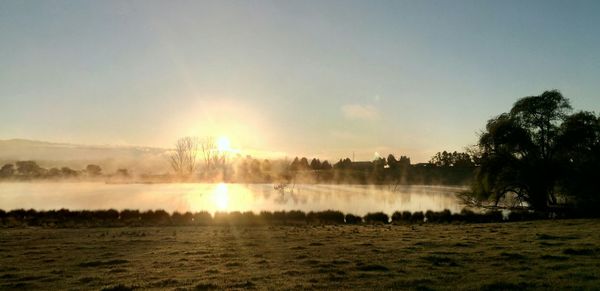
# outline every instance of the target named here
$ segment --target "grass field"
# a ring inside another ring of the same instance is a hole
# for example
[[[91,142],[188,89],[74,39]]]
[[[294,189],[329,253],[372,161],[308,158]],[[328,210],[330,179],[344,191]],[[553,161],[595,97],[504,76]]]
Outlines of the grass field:
[[[0,289],[166,289],[195,290],[218,289],[422,289],[473,289],[480,290],[533,289],[600,289],[600,220],[546,220],[525,222],[477,224],[278,226],[211,226],[59,229],[37,228],[0,229]]]

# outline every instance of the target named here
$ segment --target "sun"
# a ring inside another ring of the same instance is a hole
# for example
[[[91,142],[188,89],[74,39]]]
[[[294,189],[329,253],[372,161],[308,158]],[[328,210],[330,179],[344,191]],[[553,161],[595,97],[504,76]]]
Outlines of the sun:
[[[220,152],[228,152],[232,151],[231,146],[230,140],[226,136],[222,136],[218,138],[217,143],[217,150]]]

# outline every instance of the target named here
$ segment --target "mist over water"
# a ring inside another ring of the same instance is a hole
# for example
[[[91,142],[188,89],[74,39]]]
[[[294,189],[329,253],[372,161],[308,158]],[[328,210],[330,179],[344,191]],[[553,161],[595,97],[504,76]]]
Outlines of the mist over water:
[[[47,210],[65,208],[73,210],[94,209],[131,209],[148,210],[162,209],[169,212],[206,211],[213,213],[219,211],[254,211],[252,212],[287,210],[318,211],[330,209],[361,215],[371,212],[382,211],[391,215],[394,211],[424,211],[428,210],[439,211],[446,209],[458,213],[462,207],[454,194],[464,189],[460,187],[418,186],[400,186],[394,190],[388,186],[346,185],[296,185],[283,191],[274,189],[273,184],[202,184],[198,183],[180,184],[115,184],[93,183],[63,183],[41,182],[39,183],[1,183],[0,188],[0,209],[8,210],[20,208],[42,210]]]

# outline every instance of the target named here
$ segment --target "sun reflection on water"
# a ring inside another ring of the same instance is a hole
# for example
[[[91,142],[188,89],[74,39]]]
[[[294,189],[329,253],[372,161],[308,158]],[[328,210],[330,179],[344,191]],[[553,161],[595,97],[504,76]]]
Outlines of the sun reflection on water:
[[[228,208],[229,200],[228,188],[227,184],[223,183],[218,183],[213,190],[213,197],[214,203],[217,209],[221,210],[225,210]]]

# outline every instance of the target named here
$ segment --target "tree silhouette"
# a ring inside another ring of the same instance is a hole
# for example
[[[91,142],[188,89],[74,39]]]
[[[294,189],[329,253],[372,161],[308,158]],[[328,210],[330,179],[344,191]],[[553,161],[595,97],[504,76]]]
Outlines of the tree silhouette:
[[[436,153],[430,160],[429,163],[435,166],[440,167],[471,167],[475,165],[471,157],[468,153],[464,153],[453,151],[455,152],[450,153],[446,151]]]
[[[306,157],[302,157],[300,160],[298,165],[300,170],[306,170],[310,169],[309,162],[308,164],[308,159]]]
[[[63,177],[71,178],[76,177],[79,175],[79,172],[68,167],[62,167],[61,169],[61,173]]]
[[[480,136],[478,145],[480,166],[472,190],[471,196],[480,200],[493,199],[495,206],[502,199],[511,197],[536,209],[544,210],[550,205],[554,205],[558,203],[556,187],[562,171],[559,150],[559,142],[567,132],[577,135],[576,126],[569,126],[569,119],[574,125],[582,122],[575,122],[576,117],[568,117],[568,113],[571,109],[569,102],[559,91],[547,91],[540,95],[521,98],[513,106],[509,113],[504,113],[488,121],[485,131]],[[561,127],[565,127],[561,132]]]
[[[44,173],[44,169],[39,166],[36,162],[32,161],[19,161],[17,162],[16,163],[17,173],[25,177],[39,177],[43,175]]]
[[[560,161],[561,170],[559,180],[560,188],[571,198],[575,200],[575,206],[580,210],[587,214],[594,213],[597,215],[600,204],[600,196],[598,193],[596,182],[600,180],[600,116],[596,117],[594,113],[588,112],[579,112],[570,116],[562,123],[560,127],[556,144],[558,160]]]
[[[322,162],[321,166],[322,170],[331,170],[332,168],[331,164],[326,160]]]
[[[321,163],[319,159],[314,158],[311,160],[310,167],[311,169],[317,171],[317,170],[321,170]]]
[[[174,150],[169,154],[169,159],[171,166],[176,173],[180,176],[188,176],[194,173],[197,165],[197,158],[199,146],[199,142],[197,138],[191,137],[184,137],[177,140]]]
[[[60,169],[53,167],[54,168],[50,168],[46,174],[46,177],[51,178],[58,178],[62,176],[62,173]]]
[[[215,150],[216,146],[216,145],[215,141],[213,137],[206,137],[201,141],[200,146],[202,152],[202,156],[206,169],[206,170],[210,170],[212,162],[213,163],[215,159],[214,157],[216,152]]]
[[[4,164],[0,170],[0,176],[1,178],[5,178],[12,177],[13,176],[15,172],[15,168],[13,164]]]
[[[393,154],[389,154],[387,158],[386,163],[389,167],[391,169],[396,169],[398,165],[398,162]]]
[[[130,174],[128,170],[129,169],[123,168],[121,168],[117,170],[115,174],[120,177],[126,178],[130,176]]]
[[[299,170],[300,168],[300,161],[298,157],[297,158],[296,156],[290,165],[290,170],[294,172]]]
[[[91,164],[90,164],[86,166],[86,172],[89,176],[94,177],[100,176],[102,171],[101,167],[97,165]]]

